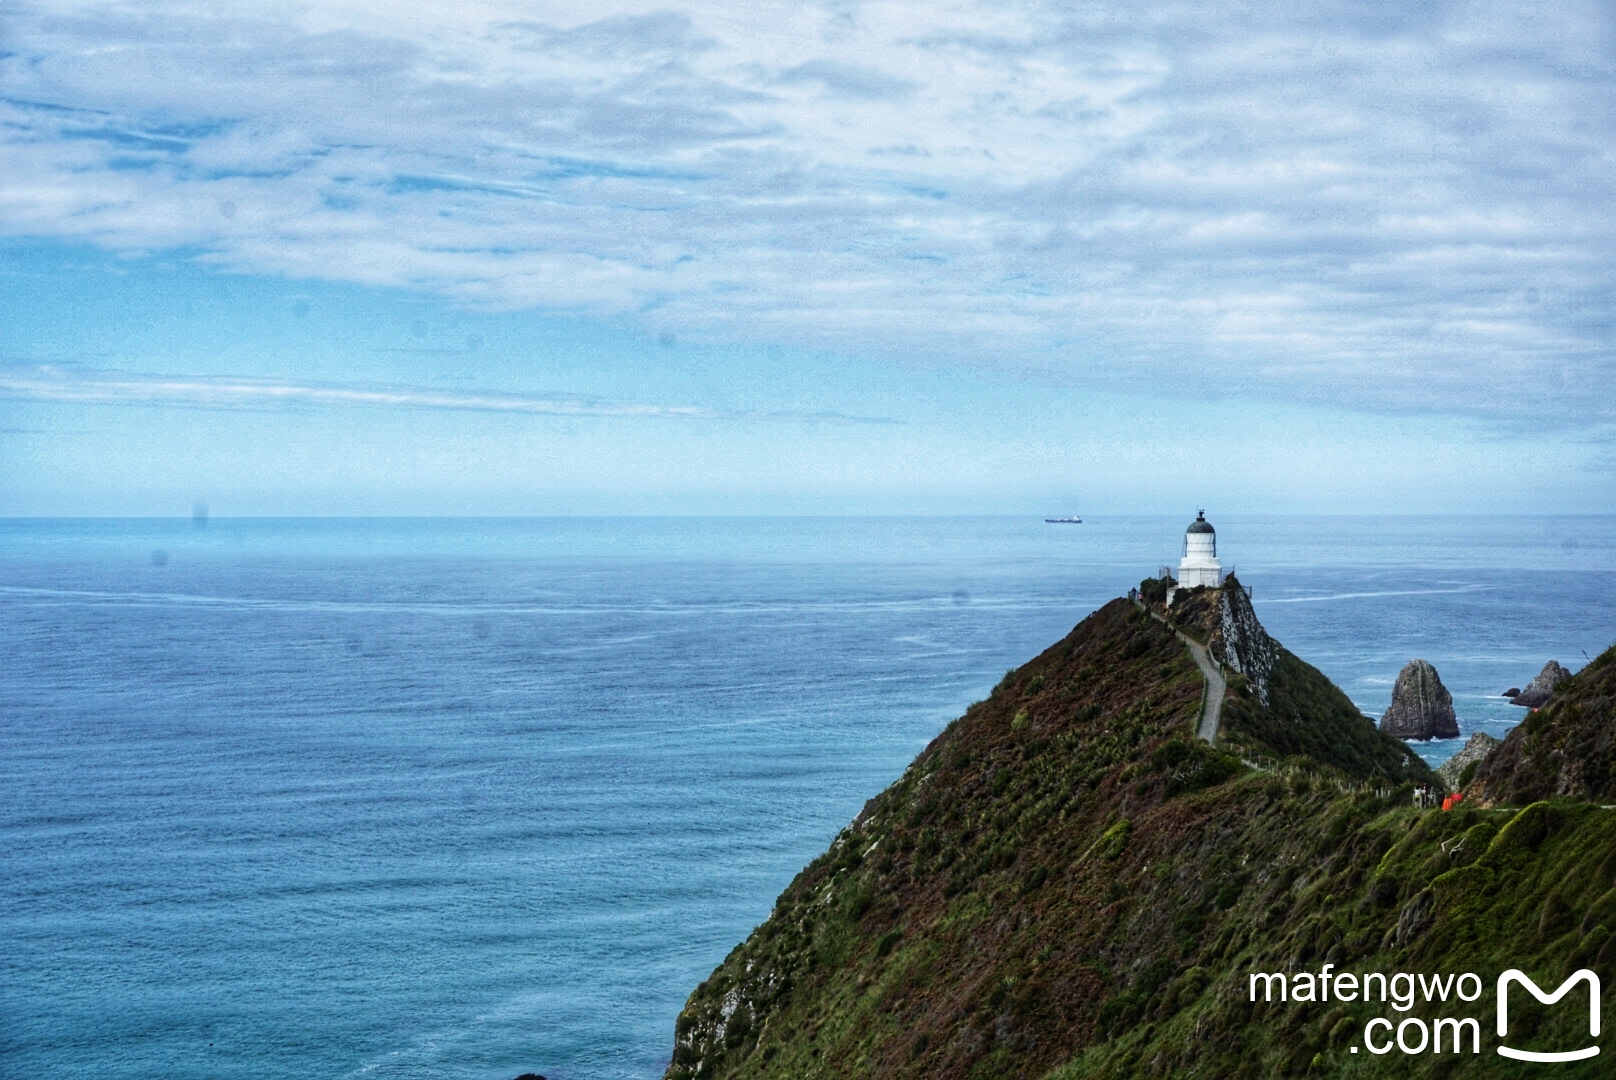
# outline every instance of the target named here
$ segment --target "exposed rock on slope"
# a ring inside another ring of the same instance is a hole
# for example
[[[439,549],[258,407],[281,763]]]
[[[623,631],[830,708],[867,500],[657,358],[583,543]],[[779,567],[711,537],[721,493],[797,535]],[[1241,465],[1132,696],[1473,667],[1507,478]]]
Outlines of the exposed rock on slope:
[[[1525,689],[1514,694],[1511,699],[1513,704],[1536,709],[1547,703],[1560,683],[1571,676],[1570,672],[1556,661],[1551,660]]]
[[[1553,797],[1604,800],[1616,799],[1616,647],[1607,650],[1581,671],[1558,682],[1550,702],[1531,714],[1507,735],[1500,747],[1480,766],[1468,790],[1488,804],[1514,804]]]
[[[1339,1014],[1273,1011],[1258,1017],[1236,992],[1239,972],[1361,958],[1386,939],[1400,952],[1418,949],[1447,925],[1442,905],[1420,896],[1431,878],[1449,867],[1431,861],[1478,819],[1403,811],[1412,782],[1434,779],[1408,747],[1376,731],[1321,674],[1273,643],[1266,706],[1245,677],[1232,677],[1225,733],[1240,753],[1286,761],[1285,775],[1250,770],[1223,744],[1210,748],[1192,737],[1203,681],[1171,629],[1116,600],[1006,680],[937,738],[781,895],[770,917],[693,993],[678,1021],[669,1080],[715,1077],[1040,1077],[1062,1068],[1074,1076],[1254,1076],[1307,1068],[1316,1055],[1344,1054]],[[1329,760],[1304,756],[1318,724]]]
[[[1220,726],[1220,743],[1248,758],[1306,758],[1356,777],[1397,775],[1412,754],[1392,740],[1375,737],[1373,723],[1363,717],[1347,696],[1319,672],[1293,655],[1265,632],[1240,584],[1232,576],[1221,589],[1201,588],[1179,593],[1171,608],[1159,608],[1174,627],[1207,644],[1213,656],[1234,671]]]
[[[1395,737],[1407,740],[1426,740],[1434,738],[1452,738],[1460,735],[1450,693],[1442,684],[1435,668],[1425,660],[1417,659],[1406,664],[1397,677],[1390,706],[1380,721],[1380,730]]]
[[[1151,605],[1173,625],[1206,645],[1213,659],[1242,676],[1261,704],[1268,705],[1271,676],[1284,651],[1259,622],[1243,586],[1232,576],[1219,588],[1202,587],[1178,591],[1171,607],[1158,603]],[[1143,594],[1165,593],[1165,589],[1151,590],[1146,588]]]
[[[1213,657],[1245,676],[1263,706],[1270,705],[1269,685],[1273,670],[1283,651],[1261,625],[1243,588],[1232,575],[1218,592],[1218,616],[1208,644]]]
[[[1500,740],[1484,732],[1475,732],[1461,749],[1439,767],[1437,771],[1445,783],[1449,791],[1458,791],[1463,786],[1465,778],[1463,774],[1467,767],[1480,762],[1495,748],[1501,744]]]

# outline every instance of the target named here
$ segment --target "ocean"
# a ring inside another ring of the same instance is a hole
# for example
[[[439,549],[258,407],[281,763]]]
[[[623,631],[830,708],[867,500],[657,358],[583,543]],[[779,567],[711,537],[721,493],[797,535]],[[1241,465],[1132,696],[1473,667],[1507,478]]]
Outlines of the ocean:
[[[351,520],[0,520],[0,1076],[325,1077],[651,1080],[668,1061],[675,1017],[687,994],[769,911],[778,892],[946,723],[1092,610],[1177,558],[1187,515],[1048,524],[1027,518]],[[1406,660],[1429,659],[1453,694],[1462,730],[1502,734],[1524,714],[1498,697],[1555,658],[1574,670],[1616,640],[1616,518],[1225,518],[1213,513],[1224,565],[1234,564],[1268,630],[1378,717]],[[1419,747],[1434,764],[1459,747],[1453,740]]]

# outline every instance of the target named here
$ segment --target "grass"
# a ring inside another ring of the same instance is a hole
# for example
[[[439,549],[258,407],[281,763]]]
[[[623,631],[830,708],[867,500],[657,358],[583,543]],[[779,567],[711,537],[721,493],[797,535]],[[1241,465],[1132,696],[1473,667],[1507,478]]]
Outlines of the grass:
[[[1267,709],[1252,697],[1239,701],[1238,748],[1286,763],[1283,774],[1250,769],[1234,754],[1192,738],[1203,681],[1184,648],[1165,627],[1118,600],[1006,680],[937,738],[781,895],[770,918],[695,990],[680,1017],[670,1078],[879,1076],[917,1078],[1357,1075],[1451,1075],[1450,1058],[1376,1058],[1347,1051],[1382,1006],[1245,1001],[1246,973],[1298,969],[1477,971],[1488,984],[1504,966],[1521,966],[1549,987],[1578,965],[1616,961],[1616,814],[1585,803],[1541,803],[1515,810],[1416,811],[1407,805],[1410,780],[1430,778],[1368,724],[1349,723],[1329,682],[1292,656],[1277,666]],[[1540,1016],[1522,1008],[1520,1037],[1551,1042],[1577,1020],[1564,1008]],[[1465,1064],[1462,1076],[1510,1076],[1515,1065],[1495,1056]],[[1563,1065],[1556,1077],[1602,1075]]]

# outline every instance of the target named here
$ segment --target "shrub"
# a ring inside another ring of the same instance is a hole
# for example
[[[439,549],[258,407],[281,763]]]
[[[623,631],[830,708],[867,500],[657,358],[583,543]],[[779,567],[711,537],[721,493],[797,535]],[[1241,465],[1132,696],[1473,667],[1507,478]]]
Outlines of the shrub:
[[[1139,590],[1146,603],[1159,605],[1165,603],[1167,590],[1173,584],[1168,578],[1148,578],[1141,581]]]
[[[1109,828],[1095,844],[1094,853],[1102,859],[1111,860],[1121,855],[1125,849],[1131,832],[1131,822],[1125,817]]]

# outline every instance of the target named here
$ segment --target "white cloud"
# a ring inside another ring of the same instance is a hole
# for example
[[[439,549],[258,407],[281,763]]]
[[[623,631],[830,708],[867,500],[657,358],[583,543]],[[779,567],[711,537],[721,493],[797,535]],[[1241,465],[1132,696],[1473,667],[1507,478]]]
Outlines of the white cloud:
[[[831,411],[811,412],[722,410],[699,406],[611,401],[574,395],[545,395],[443,390],[423,387],[301,382],[189,375],[160,375],[59,366],[0,363],[0,399],[100,405],[262,410],[313,408],[369,408],[502,413],[566,417],[654,418],[684,420],[778,420],[844,424],[895,424],[887,418],[854,416]]]
[[[10,5],[0,40],[0,230],[83,241],[128,253],[181,249],[225,269],[428,289],[468,304],[631,317],[689,339],[767,342],[1024,370],[1040,378],[1207,396],[1239,394],[1398,410],[1431,409],[1598,425],[1611,421],[1613,252],[1612,12],[1597,3],[1431,5],[1367,15],[1356,4],[1242,7],[923,4],[684,6],[603,2],[586,4],[253,4],[219,16],[211,7],[158,2]]]

